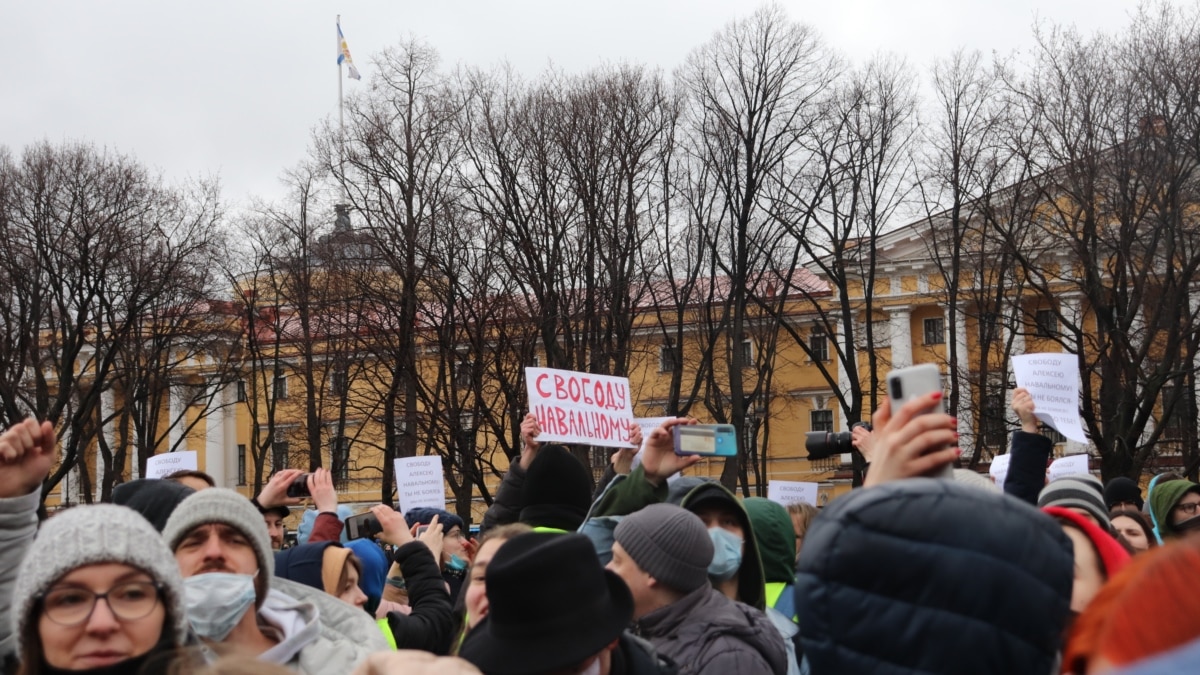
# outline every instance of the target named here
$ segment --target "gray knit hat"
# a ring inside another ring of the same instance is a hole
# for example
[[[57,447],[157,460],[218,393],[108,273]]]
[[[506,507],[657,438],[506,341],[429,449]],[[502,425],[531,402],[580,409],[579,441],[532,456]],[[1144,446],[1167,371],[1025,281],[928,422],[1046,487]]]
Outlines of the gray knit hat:
[[[127,507],[108,504],[75,507],[58,513],[44,523],[19,568],[12,596],[12,620],[19,641],[24,635],[39,597],[66,574],[83,566],[106,563],[122,563],[146,572],[162,588],[163,602],[171,630],[170,638],[173,645],[182,645],[187,635],[188,626],[183,599],[183,584],[177,564],[171,552],[161,541],[157,532],[145,518]],[[21,653],[27,654],[31,645],[21,644]]]
[[[641,569],[664,585],[674,590],[687,593],[709,583],[707,569],[714,555],[713,545],[703,521],[693,513],[675,505],[659,503],[650,505],[622,519],[614,531],[615,540]]]
[[[174,551],[187,533],[199,526],[214,523],[226,524],[243,533],[250,542],[257,558],[262,579],[267,582],[274,573],[274,555],[271,548],[269,534],[263,516],[249,499],[233,490],[221,488],[211,488],[194,493],[177,506],[165,526],[162,536],[169,548]]]
[[[1040,508],[1050,506],[1083,509],[1094,517],[1102,528],[1106,529],[1111,525],[1103,494],[1103,484],[1096,478],[1088,474],[1079,474],[1059,478],[1046,485],[1039,494],[1037,506]]]

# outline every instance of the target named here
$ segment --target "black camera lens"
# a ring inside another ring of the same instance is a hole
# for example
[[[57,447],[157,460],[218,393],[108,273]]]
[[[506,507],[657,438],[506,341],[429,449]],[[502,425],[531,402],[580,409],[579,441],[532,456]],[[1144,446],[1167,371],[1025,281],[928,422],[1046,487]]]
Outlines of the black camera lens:
[[[894,400],[901,400],[903,396],[902,382],[900,378],[894,378],[889,380],[890,394]]]
[[[308,485],[308,479],[311,474],[305,473],[296,478],[288,487],[286,493],[288,497],[311,497]]]

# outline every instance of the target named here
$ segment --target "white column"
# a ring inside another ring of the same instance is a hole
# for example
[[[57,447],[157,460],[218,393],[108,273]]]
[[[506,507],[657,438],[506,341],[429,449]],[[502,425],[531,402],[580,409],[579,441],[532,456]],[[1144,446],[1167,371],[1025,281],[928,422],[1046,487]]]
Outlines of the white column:
[[[852,339],[843,332],[841,323],[835,323],[832,339],[838,342],[834,344],[840,344],[845,355],[845,359],[852,362],[858,357]],[[840,359],[834,364],[838,369],[838,386],[844,398],[849,399],[851,392],[851,381],[844,363]],[[848,421],[845,414],[839,415],[840,422],[839,429],[843,431],[848,430]]]
[[[204,470],[213,478],[216,486],[228,487],[225,439],[225,422],[226,398],[229,387],[209,383],[209,387],[219,387],[218,391],[212,394],[208,413],[205,419],[205,465]]]
[[[959,420],[958,431],[960,435],[959,444],[965,454],[974,452],[975,448],[973,410],[973,394],[971,383],[966,320],[965,314],[960,307],[953,323],[955,330],[956,362],[957,366],[960,401],[958,410],[952,412]],[[945,311],[945,326],[951,326],[949,307]]]
[[[177,449],[185,449],[177,447],[182,438],[185,421],[184,417],[186,409],[182,394],[185,384],[177,382],[171,382],[168,387],[169,407],[169,425],[168,442],[169,446],[165,451],[173,451]]]
[[[891,351],[891,358],[892,368],[900,368],[912,365],[911,309],[907,306],[888,308],[890,321]]]
[[[113,413],[113,393],[111,389],[106,389],[101,393],[100,402],[100,418],[102,422],[101,433],[105,443],[111,452],[115,452],[113,445],[115,440],[114,425],[109,419]],[[97,450],[95,462],[95,473],[94,500],[99,501],[102,495],[102,488],[106,475],[105,465],[102,454]],[[122,471],[124,467],[114,467],[118,474]]]

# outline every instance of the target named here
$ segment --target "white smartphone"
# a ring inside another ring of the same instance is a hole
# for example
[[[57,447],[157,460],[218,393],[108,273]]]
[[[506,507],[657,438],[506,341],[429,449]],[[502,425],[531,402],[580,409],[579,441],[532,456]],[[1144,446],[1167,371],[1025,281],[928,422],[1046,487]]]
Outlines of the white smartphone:
[[[905,403],[920,396],[937,391],[943,391],[940,371],[935,364],[922,364],[890,371],[886,377],[886,385],[893,415]],[[949,465],[936,477],[953,479],[953,465]],[[933,412],[945,413],[944,401],[939,399]]]

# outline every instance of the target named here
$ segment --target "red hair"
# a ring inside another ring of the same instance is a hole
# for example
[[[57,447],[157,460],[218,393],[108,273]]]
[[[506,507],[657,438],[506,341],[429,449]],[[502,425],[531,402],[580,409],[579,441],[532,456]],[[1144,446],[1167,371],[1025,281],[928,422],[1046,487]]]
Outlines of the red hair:
[[[1102,656],[1114,665],[1128,664],[1188,643],[1200,635],[1200,594],[1195,591],[1196,580],[1200,575],[1200,538],[1192,537],[1157,548],[1140,555],[1109,580],[1072,627],[1063,661],[1063,673],[1085,673],[1091,659]]]

